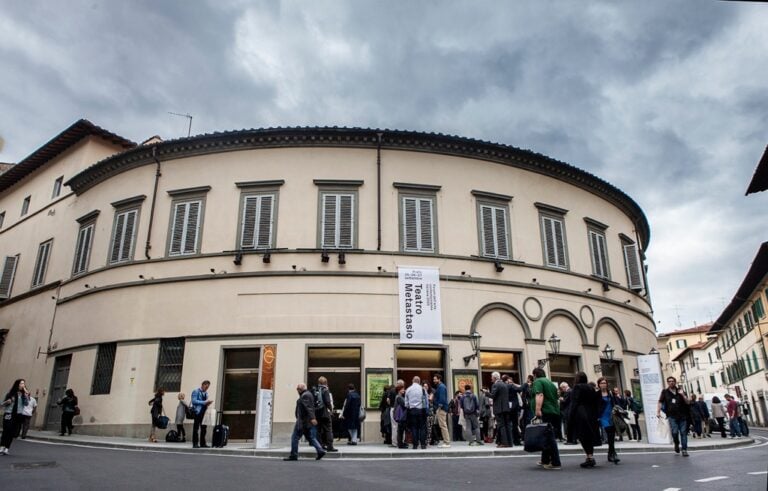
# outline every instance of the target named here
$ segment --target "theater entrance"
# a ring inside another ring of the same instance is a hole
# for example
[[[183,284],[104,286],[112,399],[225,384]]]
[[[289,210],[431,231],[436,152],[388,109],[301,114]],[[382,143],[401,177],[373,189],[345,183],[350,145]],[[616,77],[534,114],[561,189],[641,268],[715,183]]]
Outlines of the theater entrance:
[[[244,442],[253,440],[254,436],[257,402],[259,390],[259,373],[261,348],[234,348],[224,350],[224,368],[222,390],[221,423],[229,426],[230,431],[229,440]]]
[[[438,373],[443,374],[443,380],[447,383],[448,379],[445,375],[446,370],[445,359],[445,348],[408,348],[398,347],[396,350],[396,367],[397,379],[402,379],[405,383],[406,388],[411,385],[414,376],[419,376],[422,382],[429,382],[431,385],[433,374]]]

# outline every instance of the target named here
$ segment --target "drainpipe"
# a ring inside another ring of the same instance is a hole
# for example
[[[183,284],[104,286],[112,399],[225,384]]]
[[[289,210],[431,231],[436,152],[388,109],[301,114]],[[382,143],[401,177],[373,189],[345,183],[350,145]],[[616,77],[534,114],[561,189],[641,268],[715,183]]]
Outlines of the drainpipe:
[[[147,238],[145,249],[145,256],[147,260],[151,259],[149,252],[151,248],[151,237],[155,207],[158,188],[159,180],[161,176],[161,163],[156,155],[157,146],[153,146],[152,151],[152,156],[156,163],[157,164],[155,177],[153,194],[152,198],[149,222]]]
[[[381,251],[382,235],[381,206],[381,151],[382,133],[380,132],[376,134],[378,138],[377,141],[377,251]]]

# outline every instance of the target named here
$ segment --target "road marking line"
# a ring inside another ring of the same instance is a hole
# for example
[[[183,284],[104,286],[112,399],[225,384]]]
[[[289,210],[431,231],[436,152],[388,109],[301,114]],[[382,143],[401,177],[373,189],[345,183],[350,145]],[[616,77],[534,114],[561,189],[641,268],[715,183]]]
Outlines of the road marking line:
[[[667,488],[662,491],[681,491],[681,488]]]
[[[761,471],[759,472],[750,472],[747,474],[752,475],[761,475],[768,474],[768,471]]]
[[[712,477],[703,479],[695,480],[695,482],[699,482],[702,483],[720,480],[729,478],[729,476],[714,476],[716,477]]]

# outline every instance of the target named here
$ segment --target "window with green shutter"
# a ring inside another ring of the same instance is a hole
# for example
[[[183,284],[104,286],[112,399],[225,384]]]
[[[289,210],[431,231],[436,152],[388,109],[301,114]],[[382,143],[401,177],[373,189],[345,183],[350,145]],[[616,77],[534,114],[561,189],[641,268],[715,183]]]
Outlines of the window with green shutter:
[[[39,247],[34,269],[32,283],[32,288],[43,285],[44,283],[51,252],[53,238],[40,244]]]
[[[19,254],[14,256],[6,256],[3,266],[2,274],[0,276],[0,299],[5,299],[10,298],[12,290],[16,270],[20,256]]]

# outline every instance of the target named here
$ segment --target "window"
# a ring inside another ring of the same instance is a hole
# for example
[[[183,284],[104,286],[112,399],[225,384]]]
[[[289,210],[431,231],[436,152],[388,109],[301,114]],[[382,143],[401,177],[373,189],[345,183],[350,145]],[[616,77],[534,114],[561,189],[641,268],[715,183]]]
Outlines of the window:
[[[95,225],[95,216],[89,219],[87,218],[81,222],[75,249],[75,256],[73,264],[72,275],[75,276],[86,272],[88,269]]]
[[[719,347],[716,347],[715,350],[716,359],[721,360],[721,351]]]
[[[752,305],[752,309],[753,317],[755,320],[763,318],[765,315],[762,299],[758,298]],[[0,225],[1,227],[1,220]]]
[[[275,211],[277,199],[277,193],[260,193],[256,194],[244,194],[242,198],[240,242],[239,249],[269,249],[274,248]]]
[[[108,258],[108,264],[114,264],[133,260],[138,223],[140,204],[147,196],[141,195],[112,203],[112,205],[115,209],[115,215],[112,236]]]
[[[168,253],[169,256],[175,256],[195,254],[199,252],[199,234],[201,226],[203,203],[202,199],[179,201],[173,203],[172,207],[171,228],[169,236]]]
[[[19,255],[14,256],[6,256],[3,267],[2,274],[0,277],[0,299],[5,299],[10,298],[17,265],[19,259]]]
[[[761,370],[759,365],[757,356],[755,351],[753,349],[752,354],[752,358],[755,371]]]
[[[111,385],[115,360],[116,350],[116,343],[105,343],[98,346],[96,361],[91,390],[91,395],[109,394],[111,390]]]
[[[712,364],[713,362],[712,353],[710,352],[706,353],[708,354],[709,363]]]
[[[715,375],[710,375],[710,384],[711,382],[712,389],[716,389],[717,386],[716,379]]]
[[[321,187],[319,195],[319,208],[318,247],[325,249],[351,249],[356,247],[357,241],[357,189],[351,189],[362,185],[364,181],[314,180],[315,184]]]
[[[540,211],[540,220],[544,257],[544,264],[547,266],[562,269],[568,269],[567,253],[564,216],[567,211],[547,205],[539,203],[534,203]]]
[[[31,201],[31,196],[27,196],[23,201],[20,216],[24,216],[28,213]]]
[[[60,195],[62,187],[63,181],[63,176],[61,176],[55,180],[54,184],[51,198],[53,199],[58,197]]]
[[[603,232],[595,230],[589,230],[588,233],[591,259],[592,263],[592,271],[595,276],[607,279],[609,278],[608,262],[605,236]]]
[[[676,340],[676,346],[678,349],[682,349],[687,347],[687,341],[684,339],[680,339]]]
[[[401,198],[401,220],[402,224],[401,235],[401,246],[403,251],[414,252],[426,252],[430,253],[435,252],[434,241],[434,203],[433,199],[425,197],[404,197]]]
[[[4,223],[5,217],[5,211],[1,212],[0,213],[0,227],[1,229]]]
[[[502,259],[507,259],[511,258],[509,204],[513,197],[504,195],[473,190],[472,194],[477,198],[477,208],[480,255],[486,257]]]
[[[751,311],[747,311],[744,315],[744,319],[746,327],[747,327],[747,331],[752,330],[754,327],[753,317]]]
[[[620,233],[620,237],[622,241],[625,266],[627,277],[628,287],[633,290],[642,290],[644,287],[644,280],[643,276],[642,265],[639,254],[639,250],[636,244],[628,237]]]
[[[48,240],[48,241],[41,243],[39,247],[34,270],[32,284],[32,288],[42,285],[44,282],[50,255],[53,239]]]
[[[185,338],[174,338],[170,339],[161,339],[159,348],[157,369],[155,383],[155,390],[161,387],[168,392],[179,392],[181,385],[181,377],[182,373],[185,344]]]

